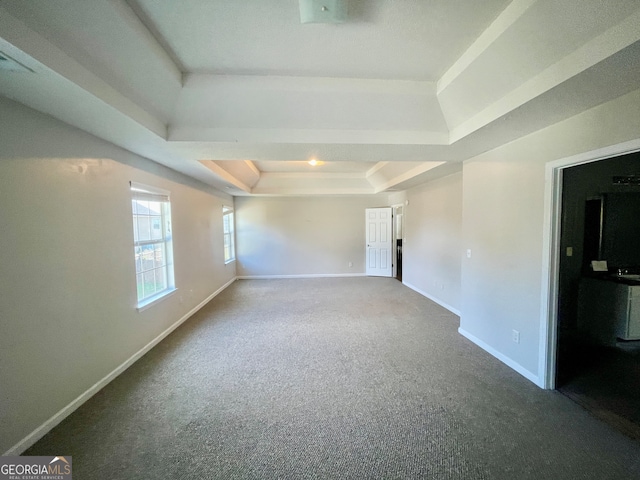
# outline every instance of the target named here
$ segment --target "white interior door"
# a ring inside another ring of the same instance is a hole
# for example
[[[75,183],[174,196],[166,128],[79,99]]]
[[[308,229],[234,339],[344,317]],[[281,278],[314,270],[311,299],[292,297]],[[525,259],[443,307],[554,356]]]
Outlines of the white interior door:
[[[366,209],[366,275],[371,276],[379,276],[392,277],[392,210],[389,206],[384,208],[374,208]]]

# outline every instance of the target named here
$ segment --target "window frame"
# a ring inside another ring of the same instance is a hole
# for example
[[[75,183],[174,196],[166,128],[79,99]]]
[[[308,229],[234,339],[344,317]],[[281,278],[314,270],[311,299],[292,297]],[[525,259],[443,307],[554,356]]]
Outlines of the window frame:
[[[235,231],[235,219],[234,208],[223,204],[222,211],[223,209],[223,256],[225,265],[236,261]],[[227,244],[229,247],[230,253],[227,258]],[[228,245],[227,242],[227,237],[229,240]],[[229,227],[229,231],[227,231],[227,227]]]
[[[154,187],[130,181],[130,196],[132,212],[133,230],[134,264],[136,284],[136,306],[138,311],[142,311],[176,291],[175,285],[173,251],[173,237],[171,215],[171,203],[170,192]],[[144,287],[148,282],[145,281],[149,272],[153,272],[153,292],[145,296]],[[146,218],[149,231],[147,235],[148,239],[140,239],[140,229],[145,222],[139,219]],[[151,210],[147,204],[146,208],[141,202],[152,202],[159,203],[159,210]],[[159,221],[159,237],[154,237],[154,223]],[[151,252],[151,258],[143,258],[142,251]],[[151,268],[145,268],[144,263],[150,260],[153,262]],[[162,263],[157,266],[158,256]],[[158,285],[165,287],[158,290]],[[139,210],[142,206],[146,211]],[[160,277],[155,276],[161,271]]]

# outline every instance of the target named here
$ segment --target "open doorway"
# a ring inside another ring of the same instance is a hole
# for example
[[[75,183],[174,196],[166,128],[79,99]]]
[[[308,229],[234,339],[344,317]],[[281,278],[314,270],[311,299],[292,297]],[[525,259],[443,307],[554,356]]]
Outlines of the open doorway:
[[[394,276],[397,280],[402,281],[402,266],[403,232],[403,221],[404,217],[402,205],[392,206],[393,210],[393,220],[394,242],[395,251],[394,266]]]
[[[557,279],[555,388],[628,435],[640,439],[640,331],[633,330],[634,321],[640,326],[640,306],[634,308],[633,302],[640,304],[640,254],[636,239],[640,237],[640,167],[640,151],[563,168],[558,180],[561,184],[561,205],[557,249]],[[621,330],[626,315],[627,331]]]

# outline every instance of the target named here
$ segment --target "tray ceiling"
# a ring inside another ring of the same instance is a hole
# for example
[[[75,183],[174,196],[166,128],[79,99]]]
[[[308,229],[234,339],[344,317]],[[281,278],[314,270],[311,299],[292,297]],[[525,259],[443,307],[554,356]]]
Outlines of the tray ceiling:
[[[0,69],[0,93],[123,147],[235,195],[359,194],[401,189],[453,172],[468,158],[624,94],[640,87],[640,4],[635,0],[512,0],[445,0],[389,2],[385,0],[347,0],[348,20],[341,24],[301,24],[297,0],[232,1],[220,0],[186,0],[179,2],[140,0],[97,2],[82,0],[4,0],[0,6],[0,51],[27,68],[20,72]],[[314,168],[305,163],[313,157],[323,162]]]

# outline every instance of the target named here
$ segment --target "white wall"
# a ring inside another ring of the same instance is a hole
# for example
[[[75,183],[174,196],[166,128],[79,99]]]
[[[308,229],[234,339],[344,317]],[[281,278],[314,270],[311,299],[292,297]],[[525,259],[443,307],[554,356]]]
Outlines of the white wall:
[[[406,192],[409,203],[404,210],[404,232],[406,240],[403,245],[403,283],[444,306],[455,313],[459,313],[460,303],[460,292],[462,224],[462,171],[414,188]]]
[[[325,197],[237,197],[235,203],[237,250],[238,261],[237,270],[239,276],[302,275],[362,275],[365,271],[365,209],[371,207],[383,207],[388,205],[387,195],[368,195],[364,196]],[[349,261],[354,265],[349,267]]]
[[[8,451],[184,316],[205,299],[235,277],[235,264],[223,265],[222,202],[229,203],[230,198],[186,177],[63,124],[56,120],[0,97],[0,426],[0,453]],[[159,187],[171,191],[176,293],[141,313],[136,312],[136,290],[129,180]]]
[[[545,180],[545,166],[548,162],[631,140],[640,138],[640,91],[636,91],[523,138],[483,154],[465,163],[463,170],[463,249],[472,249],[472,259],[463,258],[462,266],[461,331],[533,381],[541,384],[543,374],[540,370],[540,330],[547,321],[546,305],[542,305]],[[520,344],[512,342],[513,329],[520,331]]]

